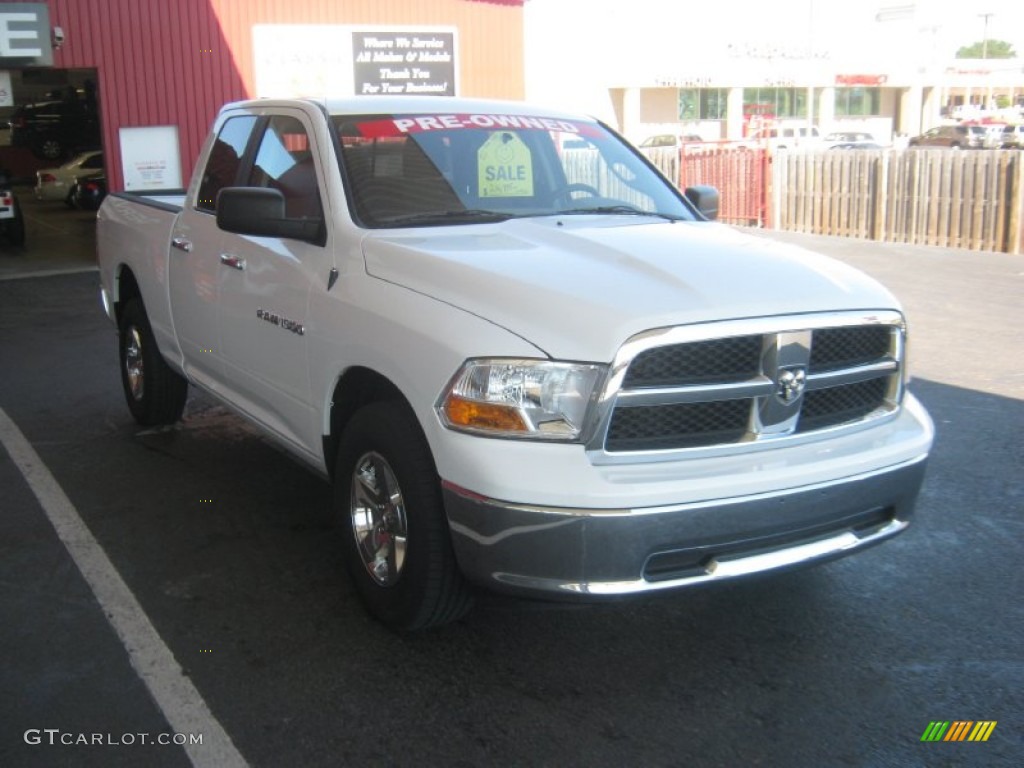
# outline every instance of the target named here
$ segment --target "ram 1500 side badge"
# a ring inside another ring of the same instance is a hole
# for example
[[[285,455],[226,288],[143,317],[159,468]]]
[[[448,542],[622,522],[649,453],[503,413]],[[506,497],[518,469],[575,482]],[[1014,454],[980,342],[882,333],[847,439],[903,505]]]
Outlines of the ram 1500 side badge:
[[[303,324],[283,317],[275,313],[258,308],[256,313],[258,318],[292,332],[298,335],[304,335],[304,328]]]

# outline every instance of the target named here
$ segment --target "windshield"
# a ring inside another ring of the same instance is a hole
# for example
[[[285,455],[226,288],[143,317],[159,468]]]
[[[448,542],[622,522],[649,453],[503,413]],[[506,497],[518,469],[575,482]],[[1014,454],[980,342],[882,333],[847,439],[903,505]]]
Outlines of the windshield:
[[[353,214],[359,223],[370,228],[477,223],[520,217],[604,213],[686,220],[697,219],[678,192],[624,142],[597,122],[496,114],[398,115],[332,116],[342,149],[342,169],[351,199]]]

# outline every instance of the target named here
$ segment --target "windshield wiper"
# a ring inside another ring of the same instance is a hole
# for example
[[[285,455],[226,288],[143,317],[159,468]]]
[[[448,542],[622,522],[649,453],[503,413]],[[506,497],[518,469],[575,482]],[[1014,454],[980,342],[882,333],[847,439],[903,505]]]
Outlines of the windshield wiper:
[[[632,206],[624,205],[616,205],[572,208],[558,211],[549,215],[592,215],[596,214],[629,215],[661,218],[670,221],[685,221],[685,217],[653,211],[642,210]]]
[[[452,223],[470,223],[499,222],[513,218],[516,214],[483,209],[462,209],[460,210],[430,211],[381,218],[377,219],[379,223],[400,225],[404,224],[429,223],[447,224]]]

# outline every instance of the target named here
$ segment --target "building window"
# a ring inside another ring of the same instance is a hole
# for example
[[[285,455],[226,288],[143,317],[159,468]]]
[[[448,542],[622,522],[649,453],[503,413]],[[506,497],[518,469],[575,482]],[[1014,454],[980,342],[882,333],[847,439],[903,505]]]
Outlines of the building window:
[[[690,88],[679,90],[678,101],[678,115],[680,120],[726,120],[728,90],[715,88]]]
[[[756,106],[758,113],[773,116],[778,119],[807,117],[807,88],[745,88],[743,94],[745,115],[750,113],[748,106]]]
[[[880,116],[880,89],[876,88],[856,87],[835,88],[835,116],[840,117]]]

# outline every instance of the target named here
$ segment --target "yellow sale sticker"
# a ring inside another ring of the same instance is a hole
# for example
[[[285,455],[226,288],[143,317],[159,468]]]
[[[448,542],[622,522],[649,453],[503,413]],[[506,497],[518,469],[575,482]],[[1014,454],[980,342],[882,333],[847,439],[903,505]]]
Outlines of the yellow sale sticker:
[[[506,131],[493,132],[477,152],[478,170],[479,197],[531,197],[534,193],[532,158],[531,151],[515,133]]]

